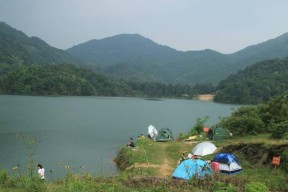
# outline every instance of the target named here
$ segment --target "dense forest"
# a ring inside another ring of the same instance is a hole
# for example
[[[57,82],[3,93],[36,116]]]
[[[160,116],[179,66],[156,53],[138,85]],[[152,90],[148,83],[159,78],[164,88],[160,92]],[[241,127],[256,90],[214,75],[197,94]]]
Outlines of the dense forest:
[[[28,64],[26,65],[35,64],[72,63],[76,64],[79,62],[63,50],[52,47],[38,37],[29,37],[24,33],[15,29],[4,23],[0,21],[0,63],[3,64]]]
[[[280,139],[285,136],[288,131],[287,129],[288,125],[288,95],[284,96],[279,96],[271,98],[266,102],[257,105],[251,106],[245,106],[240,108],[232,113],[230,117],[223,118],[218,125],[223,127],[231,131],[236,136],[255,135],[265,133],[270,133],[273,138]]]
[[[88,96],[92,95],[99,96],[133,96],[156,97],[192,97],[192,95],[197,94],[204,93],[208,91],[214,91],[214,86],[207,84],[193,86],[187,85],[176,85],[151,82],[129,82],[118,80],[114,80],[105,76],[84,68],[69,64],[50,64],[48,65],[14,65],[13,67],[5,65],[0,65],[0,93],[3,94],[38,95],[83,95]]]
[[[0,94],[43,95],[80,95],[113,96],[170,97],[192,98],[199,94],[215,94],[215,101],[223,103],[255,104],[267,101],[273,96],[288,94],[288,58],[268,60],[256,63],[223,80],[217,86],[217,81],[211,81],[215,77],[220,78],[222,72],[230,69],[221,65],[231,63],[230,68],[235,61],[245,61],[247,66],[253,59],[252,55],[263,58],[270,53],[269,57],[286,56],[288,33],[277,38],[258,45],[252,46],[230,55],[221,54],[211,50],[185,52],[177,51],[168,47],[159,45],[150,40],[139,35],[121,35],[100,40],[93,40],[74,47],[66,51],[78,55],[78,59],[83,59],[80,55],[89,60],[79,61],[64,51],[50,46],[42,40],[36,37],[30,37],[0,21]],[[163,81],[164,76],[167,81]],[[110,52],[112,47],[114,51]]]
[[[214,87],[210,84],[196,85],[196,86],[180,84],[175,85],[166,83],[160,83],[152,79],[149,81],[141,81],[137,78],[129,81],[125,81],[120,79],[116,79],[111,76],[109,77],[100,72],[97,67],[92,69],[71,56],[65,51],[52,47],[37,37],[28,37],[26,34],[11,27],[5,23],[0,22],[0,94],[42,95],[86,95],[109,96],[133,96],[156,97],[192,97],[192,95],[214,91]],[[123,75],[124,76],[128,74],[127,70]],[[129,74],[137,75],[130,71]]]
[[[122,34],[96,40],[90,40],[65,50],[70,54],[84,63],[90,66],[96,67],[103,72],[114,77],[129,80],[137,78],[146,81],[155,81],[176,84],[176,83],[189,84],[211,83],[216,85],[230,75],[238,72],[255,63],[268,59],[283,58],[288,56],[288,32],[283,35],[256,45],[252,45],[234,53],[229,54],[225,54],[209,49],[183,52],[169,47],[158,44],[149,39],[137,34]]]
[[[217,88],[217,93],[215,99],[216,102],[227,103],[250,104],[255,104],[263,102],[268,101],[271,97],[279,95],[288,94],[288,58],[280,59],[268,60],[261,62],[255,64],[251,66],[246,68],[245,70],[239,71],[236,75],[232,75],[226,79],[220,82]]]

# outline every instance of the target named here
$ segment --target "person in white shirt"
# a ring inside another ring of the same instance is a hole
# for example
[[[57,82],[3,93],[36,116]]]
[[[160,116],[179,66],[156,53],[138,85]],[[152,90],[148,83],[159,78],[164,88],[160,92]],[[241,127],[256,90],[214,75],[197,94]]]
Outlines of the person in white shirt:
[[[41,164],[39,164],[37,165],[38,169],[38,174],[41,180],[44,180],[45,178],[45,170]]]

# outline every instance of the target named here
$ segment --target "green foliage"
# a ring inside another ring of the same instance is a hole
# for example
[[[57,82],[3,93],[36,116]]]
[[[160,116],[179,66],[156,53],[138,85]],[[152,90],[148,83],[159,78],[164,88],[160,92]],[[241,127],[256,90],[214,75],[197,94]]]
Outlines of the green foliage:
[[[18,133],[16,136],[17,139],[21,140],[29,151],[28,158],[28,168],[27,166],[28,175],[32,178],[34,176],[35,168],[34,157],[36,152],[36,148],[39,141],[34,137],[25,135],[21,133]]]
[[[45,192],[47,191],[47,187],[45,183],[40,179],[37,177],[29,177],[25,176],[17,177],[10,177],[8,176],[3,184],[0,183],[0,190],[2,189],[6,189],[6,191],[12,191],[16,190],[28,192]]]
[[[237,109],[237,111],[233,112],[230,117],[221,119],[219,125],[231,131],[234,135],[238,136],[251,135],[255,135],[261,133],[272,133],[272,137],[277,138],[282,138],[287,131],[288,107],[288,101],[286,96],[282,97],[278,96],[280,97],[271,98],[268,103],[254,106],[244,106]]]
[[[114,78],[135,81],[139,80],[149,82],[155,81],[164,83],[201,84],[203,85],[195,87],[195,94],[207,93],[214,90],[213,86],[226,77],[256,62],[271,58],[282,58],[287,55],[287,34],[281,37],[273,39],[266,43],[244,49],[236,53],[227,55],[208,49],[201,51],[191,51],[183,52],[164,46],[157,44],[146,38],[136,34],[125,34],[98,40],[92,40],[73,47],[65,51],[51,47],[47,43],[36,37],[29,37],[22,32],[17,30],[0,21],[0,64],[16,65],[47,64],[72,63],[96,69]],[[233,99],[240,99],[239,102],[260,102],[262,98],[258,97],[251,99],[254,95],[265,93],[264,99],[278,92],[287,84],[287,80],[283,79],[284,74],[280,73],[273,76],[272,80],[281,79],[277,85],[264,79],[259,80],[264,85],[259,85],[258,81],[253,79],[246,85],[237,84],[236,92],[245,97],[242,98],[234,94],[235,98],[225,97],[225,102],[232,102]],[[234,93],[228,90],[234,86],[230,86],[226,90],[232,94]],[[250,94],[251,89],[255,92]],[[241,88],[245,88],[242,93]]]
[[[76,64],[78,62],[64,51],[59,49],[54,48],[50,46],[46,43],[40,39],[36,37],[29,37],[22,32],[17,30],[2,22],[0,22],[0,64],[16,65],[20,65],[25,64],[25,65],[36,64],[47,64],[72,63]]]
[[[3,186],[7,181],[8,179],[8,175],[7,171],[1,170],[0,171],[0,182]]]
[[[203,130],[205,122],[207,122],[207,121],[209,117],[207,115],[206,117],[198,118],[197,117],[196,122],[194,126],[192,127],[191,128],[189,132],[185,134],[186,133],[179,133],[178,138],[178,140],[181,140],[189,138],[189,136],[193,136],[200,135],[203,133]]]
[[[247,192],[268,192],[269,190],[265,184],[260,182],[250,182],[252,183],[245,184],[244,191]]]
[[[41,66],[37,65],[29,66],[21,66],[7,69],[2,75],[0,73],[0,92],[8,94],[39,95],[98,95],[107,96],[124,95],[128,95],[130,90],[124,83],[113,81],[103,76],[87,70],[71,65],[64,65],[47,65]]]
[[[236,192],[235,188],[231,183],[227,183],[229,184],[220,181],[216,181],[214,184],[213,189],[213,191],[218,192]]]
[[[271,127],[272,131],[272,138],[278,139],[282,139],[287,131],[288,125],[288,120],[286,120],[286,121],[278,123]]]
[[[239,72],[235,75],[231,75],[226,79],[220,82],[217,88],[217,93],[214,99],[217,102],[231,103],[246,104],[256,104],[268,101],[270,98],[288,93],[288,58],[287,58],[280,60],[281,59],[268,60],[255,64],[249,67],[244,70]]]
[[[249,106],[247,107],[242,107],[240,108],[236,111],[232,113],[230,117],[222,119],[220,123],[219,124],[229,130],[235,135],[244,136],[244,135],[255,134],[263,133],[264,124],[259,116],[259,112],[256,106]]]
[[[235,53],[226,55],[212,50],[207,49],[202,51],[190,51],[184,52],[175,50],[168,47],[157,44],[150,40],[139,35],[131,35],[123,34],[99,40],[92,40],[73,47],[66,51],[73,56],[93,66],[97,66],[101,71],[114,77],[129,80],[155,81],[168,83],[201,84],[210,83],[216,85],[219,81],[236,72],[243,69],[248,66],[260,61],[271,58],[282,58],[287,56],[287,34],[259,45],[252,46]],[[241,88],[237,90],[241,93]]]
[[[202,133],[203,131],[204,125],[206,121],[207,123],[207,121],[209,117],[207,115],[206,117],[198,118],[197,119],[195,125],[193,126],[188,134],[189,135],[194,135],[192,134],[196,132],[197,135],[198,133],[198,135]]]
[[[93,95],[102,96],[133,96],[156,97],[188,97],[192,98],[192,95],[196,92],[192,86],[184,85],[176,85],[151,82],[130,82],[113,80],[105,76],[83,68],[68,64],[48,65],[25,65],[13,66],[13,67],[2,64],[0,64],[0,93],[5,94],[37,95],[78,95],[89,96]]]

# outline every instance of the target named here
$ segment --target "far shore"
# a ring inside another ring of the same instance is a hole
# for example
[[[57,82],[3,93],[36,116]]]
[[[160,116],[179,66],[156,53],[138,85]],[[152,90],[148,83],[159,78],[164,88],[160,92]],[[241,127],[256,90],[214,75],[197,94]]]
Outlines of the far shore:
[[[197,99],[203,101],[213,101],[215,96],[216,95],[210,94],[204,94],[200,95],[197,95]]]

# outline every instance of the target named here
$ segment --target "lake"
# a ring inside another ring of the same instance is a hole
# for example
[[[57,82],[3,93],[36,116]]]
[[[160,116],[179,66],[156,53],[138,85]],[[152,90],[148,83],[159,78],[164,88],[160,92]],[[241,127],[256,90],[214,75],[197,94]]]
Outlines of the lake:
[[[46,170],[46,177],[49,181],[64,177],[66,173],[65,166],[69,165],[70,169],[75,173],[88,172],[97,176],[112,176],[119,172],[113,160],[119,148],[127,143],[130,137],[136,139],[142,133],[146,136],[150,124],[154,125],[157,130],[166,127],[172,131],[176,139],[181,132],[186,133],[195,125],[197,118],[208,116],[210,117],[204,126],[210,126],[216,124],[220,118],[229,116],[239,105],[218,104],[218,103],[193,100],[169,99],[153,100],[149,100],[141,98],[117,97],[70,97],[18,96],[0,95],[0,168],[7,170],[12,174],[18,174],[17,170],[12,170],[18,163],[20,174],[24,174],[27,168],[28,157],[31,150],[22,140],[16,138],[17,133],[21,133],[28,138],[35,137],[39,143],[33,146],[37,149],[34,156],[36,173],[36,163],[41,163]]]

